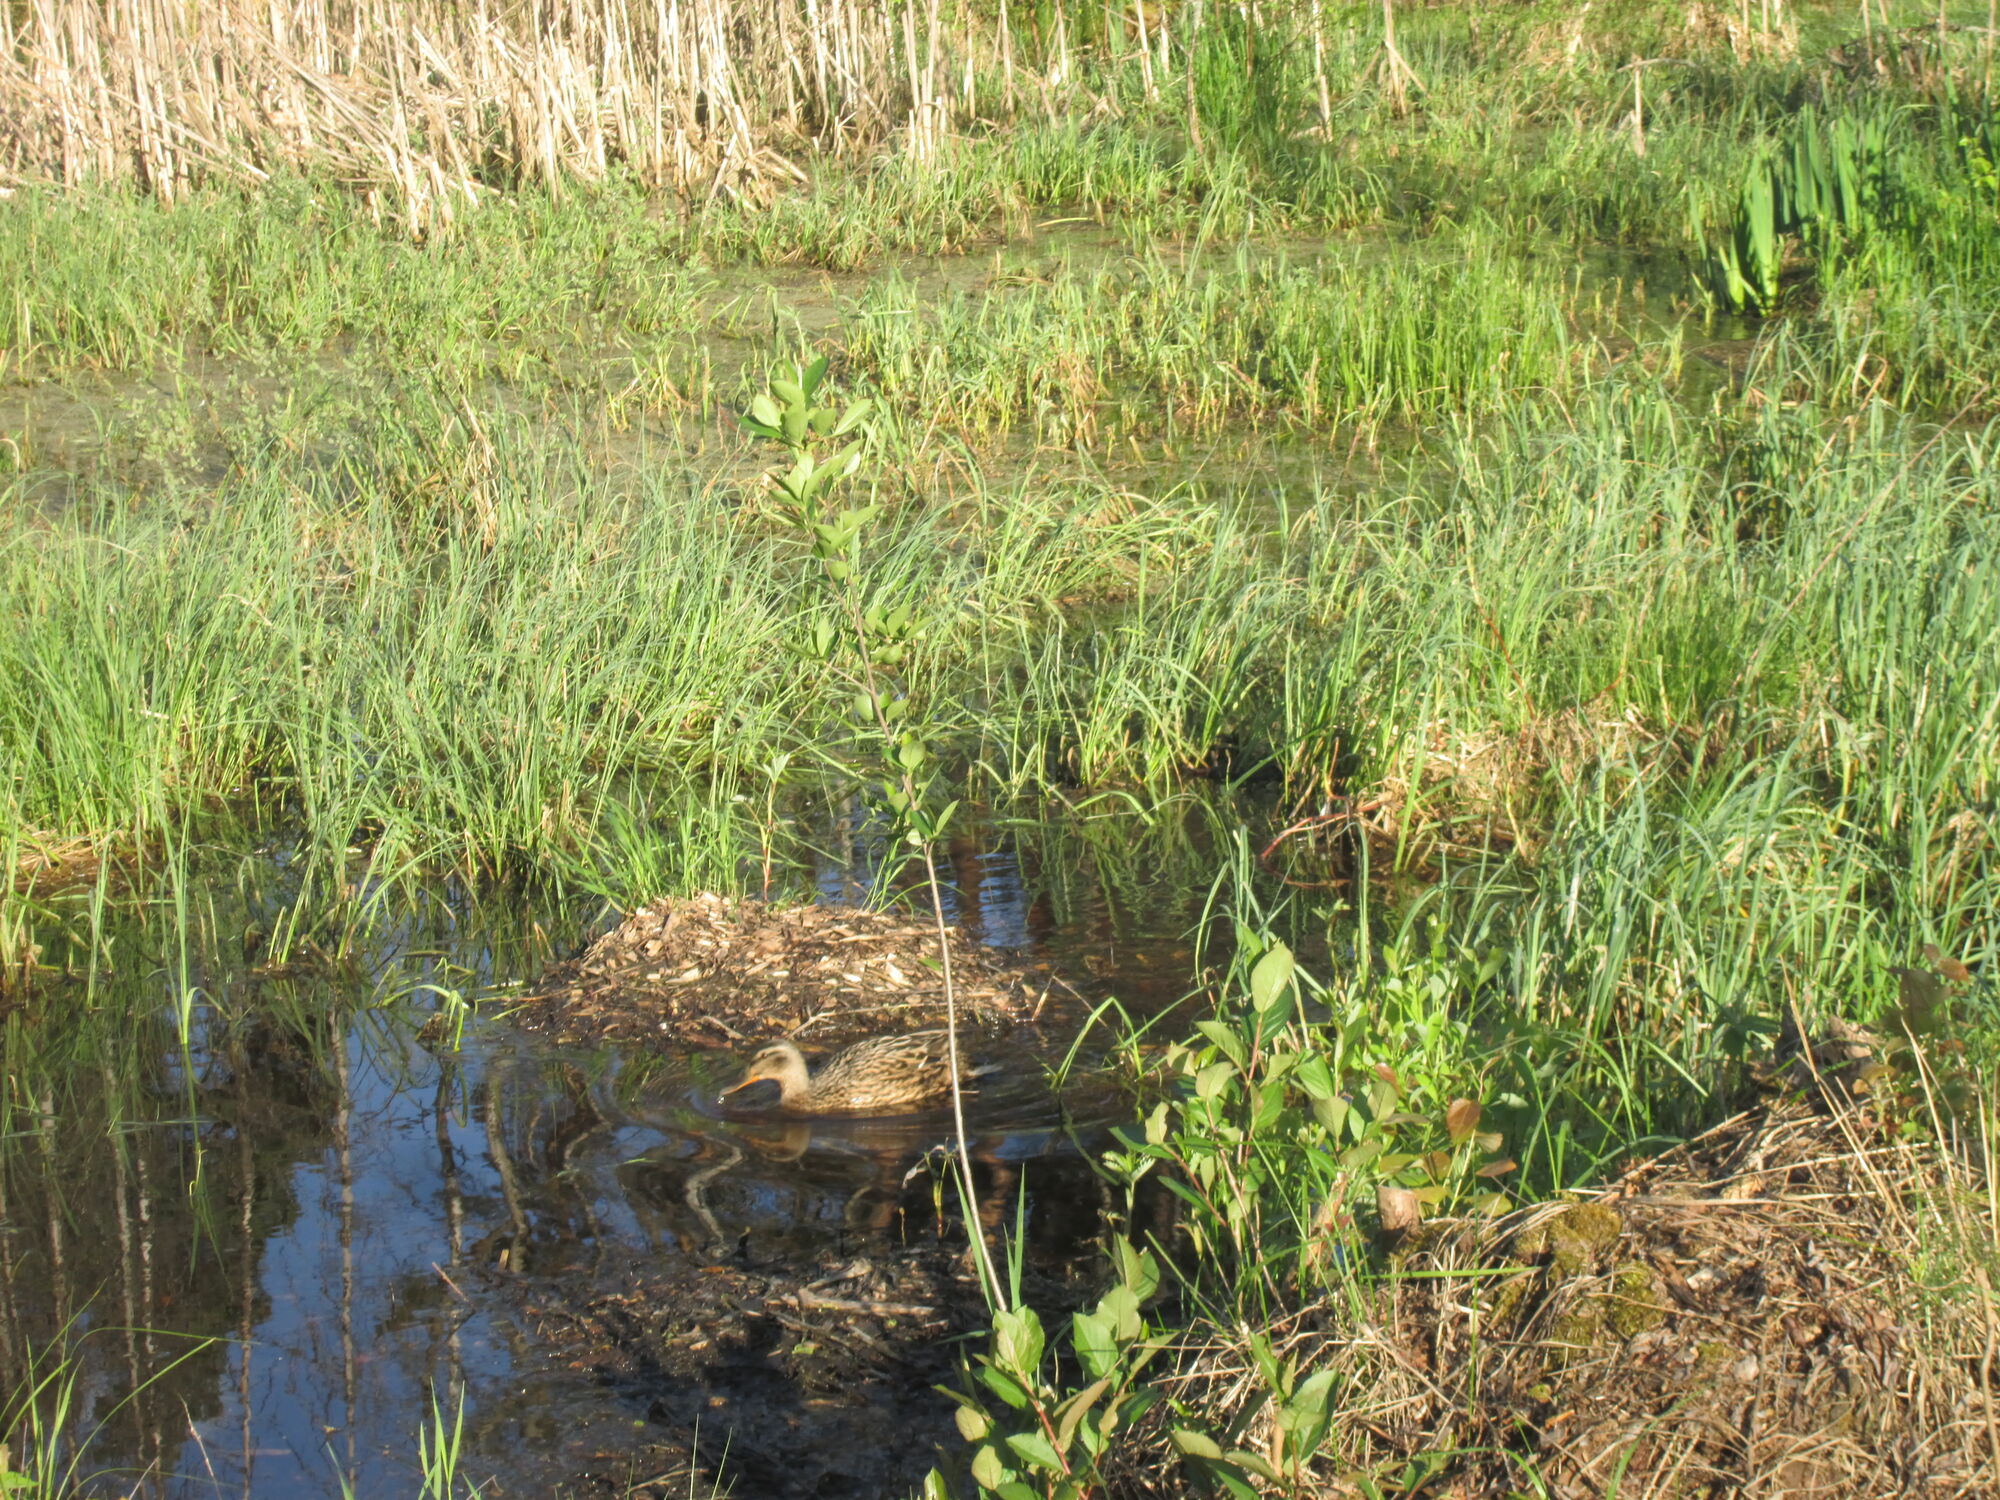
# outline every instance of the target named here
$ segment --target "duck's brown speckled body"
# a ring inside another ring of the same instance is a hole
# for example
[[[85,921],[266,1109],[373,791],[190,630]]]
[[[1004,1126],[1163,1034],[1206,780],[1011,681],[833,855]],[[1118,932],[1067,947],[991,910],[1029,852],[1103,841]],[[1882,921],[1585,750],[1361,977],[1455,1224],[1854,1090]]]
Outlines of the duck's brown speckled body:
[[[780,1107],[799,1114],[894,1114],[924,1109],[949,1097],[951,1089],[947,1032],[936,1030],[863,1040],[829,1058],[813,1073],[797,1046],[787,1040],[769,1044],[754,1055],[739,1083],[724,1092],[726,1097],[761,1080],[774,1080],[780,1088]],[[961,1070],[961,1080],[972,1076]]]

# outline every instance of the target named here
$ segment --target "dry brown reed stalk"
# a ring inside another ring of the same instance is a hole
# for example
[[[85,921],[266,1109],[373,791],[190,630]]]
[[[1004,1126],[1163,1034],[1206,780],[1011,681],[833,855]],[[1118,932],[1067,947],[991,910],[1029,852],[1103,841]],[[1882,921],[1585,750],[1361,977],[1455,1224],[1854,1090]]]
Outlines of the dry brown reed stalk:
[[[1391,102],[1394,113],[1400,117],[1408,112],[1408,91],[1413,86],[1419,91],[1424,90],[1423,82],[1401,53],[1396,41],[1393,0],[1382,0],[1384,31],[1383,50],[1377,66],[1383,89]]]
[[[0,182],[132,182],[169,200],[210,176],[256,181],[287,167],[328,171],[358,188],[379,213],[421,234],[446,224],[490,185],[594,179],[619,166],[662,189],[760,199],[803,176],[804,158],[871,150],[901,130],[913,154],[929,157],[963,117],[976,67],[1001,66],[1012,111],[1015,59],[1008,16],[947,27],[934,0],[308,0],[268,7],[245,0],[29,0],[0,8]],[[1044,99],[1072,73],[1062,18]]]

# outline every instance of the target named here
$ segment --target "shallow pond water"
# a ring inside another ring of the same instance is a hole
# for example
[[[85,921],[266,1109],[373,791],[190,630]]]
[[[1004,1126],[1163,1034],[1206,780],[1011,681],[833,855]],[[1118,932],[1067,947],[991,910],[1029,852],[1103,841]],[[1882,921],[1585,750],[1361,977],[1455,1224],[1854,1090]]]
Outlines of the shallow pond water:
[[[0,1358],[10,1392],[66,1348],[74,1384],[70,1436],[91,1437],[78,1464],[93,1494],[414,1495],[433,1396],[449,1415],[464,1397],[464,1474],[487,1495],[622,1494],[650,1478],[686,1494],[689,1475],[765,1474],[787,1435],[816,1444],[796,1493],[853,1494],[920,1475],[950,1423],[923,1370],[904,1382],[896,1464],[839,1462],[839,1434],[867,1449],[848,1405],[869,1393],[810,1376],[815,1273],[919,1257],[976,1308],[954,1187],[926,1162],[952,1136],[948,1116],[808,1123],[715,1104],[741,1065],[728,1051],[641,1055],[554,1046],[523,1034],[504,1017],[506,994],[605,920],[604,913],[438,897],[313,960],[259,964],[266,938],[298,893],[281,851],[222,857],[128,930],[106,923],[90,953],[65,949],[58,929],[45,955],[77,976],[48,985],[8,1022],[9,1081],[0,1164]],[[954,851],[951,902],[970,934],[1028,964],[1046,964],[1146,1014],[1179,998],[1193,969],[1189,942],[1213,868],[1197,835],[1173,858],[1090,869],[1074,844],[988,834]],[[1015,1059],[969,1112],[982,1221],[1021,1232],[1028,1273],[1051,1282],[1093,1276],[1103,1192],[1087,1158],[1123,1105],[1110,1089],[1072,1090],[1060,1108],[1038,1061]],[[729,1288],[785,1277],[800,1310],[762,1317],[783,1345],[741,1351],[716,1384],[592,1344],[588,1329],[667,1286],[698,1304],[704,1277]],[[418,1038],[443,993],[498,996],[468,1023],[458,1050]],[[836,903],[864,893],[865,872],[830,857],[791,888]],[[947,1369],[953,1322],[923,1336]]]

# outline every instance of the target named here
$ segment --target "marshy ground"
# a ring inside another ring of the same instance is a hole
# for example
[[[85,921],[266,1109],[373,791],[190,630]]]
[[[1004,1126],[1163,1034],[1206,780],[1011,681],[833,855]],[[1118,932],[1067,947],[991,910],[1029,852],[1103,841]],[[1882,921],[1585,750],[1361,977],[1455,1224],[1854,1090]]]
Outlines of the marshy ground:
[[[1163,1495],[1984,1495],[2000,1483],[1993,1188],[2000,743],[2000,130],[1985,2],[1187,7],[689,6],[686,28],[609,1],[471,27],[457,6],[274,14],[60,3],[0,13],[0,852],[2,1469],[43,1493]],[[936,1015],[929,898],[875,768],[886,742],[960,810],[932,848],[973,1025],[1020,1075],[967,1124],[970,1189],[941,1164],[950,1117],[811,1125],[714,1107],[756,1038],[834,1044]],[[774,376],[818,356],[830,411],[865,401],[841,594],[768,476],[790,458],[740,425]],[[863,1412],[903,1440],[842,1446]],[[857,684],[852,633],[894,692]],[[973,1227],[1008,1285],[980,1291]]]

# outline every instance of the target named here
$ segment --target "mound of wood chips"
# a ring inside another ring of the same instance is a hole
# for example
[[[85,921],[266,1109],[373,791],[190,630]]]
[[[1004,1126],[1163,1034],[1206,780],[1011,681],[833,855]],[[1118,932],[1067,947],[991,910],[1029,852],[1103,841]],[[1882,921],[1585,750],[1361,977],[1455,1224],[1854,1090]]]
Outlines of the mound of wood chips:
[[[574,960],[552,967],[517,1015],[521,1023],[563,1041],[615,1041],[661,1048],[716,1047],[789,1035],[813,1042],[943,1024],[945,1005],[936,926],[909,914],[812,905],[784,905],[704,893],[689,899],[662,899],[634,913]],[[1055,999],[1072,993],[1045,966],[1012,966],[953,927],[949,932],[952,972],[961,1022],[989,1028],[1039,1020]]]

